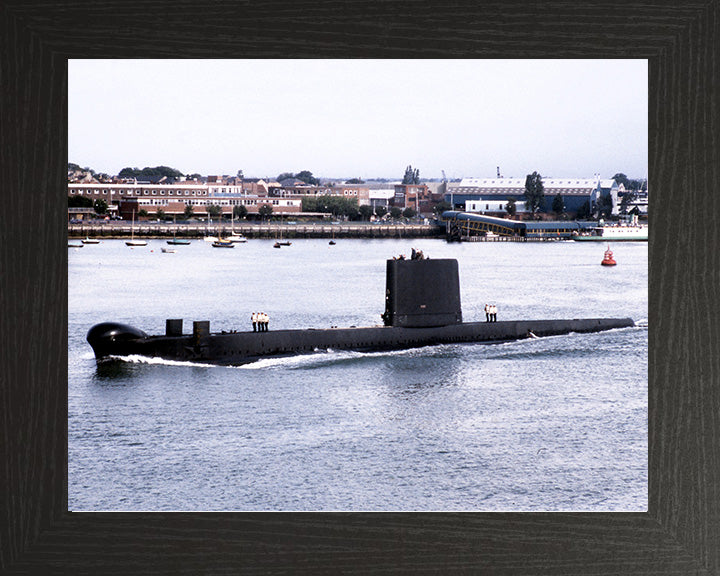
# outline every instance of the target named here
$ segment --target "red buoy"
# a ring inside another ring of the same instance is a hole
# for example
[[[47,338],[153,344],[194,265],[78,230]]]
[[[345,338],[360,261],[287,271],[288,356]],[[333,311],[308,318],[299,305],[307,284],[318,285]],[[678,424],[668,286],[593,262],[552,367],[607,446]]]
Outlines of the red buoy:
[[[601,265],[606,266],[613,266],[617,264],[613,257],[613,253],[608,246],[608,249],[605,251],[603,261],[602,259]]]

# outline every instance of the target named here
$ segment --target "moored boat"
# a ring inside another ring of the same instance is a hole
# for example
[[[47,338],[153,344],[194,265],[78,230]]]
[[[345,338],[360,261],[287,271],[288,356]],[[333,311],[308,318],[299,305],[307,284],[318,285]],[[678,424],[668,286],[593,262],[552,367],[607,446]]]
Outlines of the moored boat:
[[[573,240],[580,241],[648,241],[648,225],[600,225],[588,229],[573,236]]]
[[[213,248],[214,247],[221,248],[233,248],[235,243],[231,242],[233,241],[220,239],[212,243]]]
[[[244,235],[236,233],[234,230],[234,213],[232,214],[231,231],[228,239],[235,243],[243,243],[247,242],[247,238]]]
[[[100,240],[92,238],[87,237],[81,241],[84,244],[99,244],[100,242]]]
[[[131,232],[131,239],[125,242],[126,246],[133,247],[146,246],[147,242],[144,240],[134,240],[134,216],[135,212],[133,211],[132,215]]]
[[[172,245],[189,245],[191,240],[187,239],[177,239],[176,236],[176,228],[175,217],[173,220],[173,236],[172,240],[167,240],[167,244]]]

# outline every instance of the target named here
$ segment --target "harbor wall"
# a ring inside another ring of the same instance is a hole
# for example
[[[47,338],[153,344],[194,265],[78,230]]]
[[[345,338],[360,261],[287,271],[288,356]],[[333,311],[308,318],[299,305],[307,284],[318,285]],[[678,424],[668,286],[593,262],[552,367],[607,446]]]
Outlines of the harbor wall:
[[[316,223],[284,224],[276,223],[262,224],[236,223],[233,227],[229,224],[185,224],[141,223],[134,226],[134,236],[138,238],[163,238],[176,236],[180,238],[201,238],[207,235],[229,235],[232,230],[251,239],[276,239],[282,235],[283,239],[307,238],[444,238],[446,229],[432,224],[376,224],[366,223],[326,224]],[[131,237],[132,228],[129,223],[120,222],[68,224],[68,238],[83,238],[87,236],[106,239]]]

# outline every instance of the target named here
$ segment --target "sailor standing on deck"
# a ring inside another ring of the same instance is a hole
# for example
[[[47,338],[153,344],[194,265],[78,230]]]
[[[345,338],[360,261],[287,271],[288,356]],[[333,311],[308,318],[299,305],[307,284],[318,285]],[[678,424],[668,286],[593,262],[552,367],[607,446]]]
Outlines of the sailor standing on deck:
[[[493,304],[491,307],[491,313],[492,321],[495,322],[497,321],[497,306]]]
[[[489,304],[485,304],[484,310],[486,315],[486,322],[489,322],[490,320],[490,306]]]
[[[251,315],[251,319],[253,330],[253,332],[257,332],[258,322],[258,314],[254,311]]]

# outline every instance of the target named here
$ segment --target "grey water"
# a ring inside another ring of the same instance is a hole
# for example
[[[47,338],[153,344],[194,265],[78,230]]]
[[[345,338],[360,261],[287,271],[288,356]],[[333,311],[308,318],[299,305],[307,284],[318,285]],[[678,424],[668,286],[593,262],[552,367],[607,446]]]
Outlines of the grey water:
[[[605,244],[572,242],[448,244],[440,240],[345,240],[295,239],[292,246],[274,249],[270,240],[255,240],[220,250],[201,240],[162,254],[163,240],[150,240],[147,247],[129,248],[119,239],[68,250],[69,357],[68,374],[68,501],[70,510],[173,511],[639,511],[647,510],[648,243],[613,243],[617,267],[601,267]],[[150,333],[164,333],[165,318],[183,318],[188,331],[193,320],[210,320],[212,331],[250,329],[250,313],[262,311],[270,315],[270,329],[378,325],[384,304],[385,261],[415,247],[432,258],[458,258],[464,321],[483,321],[486,302],[498,305],[498,320],[630,316],[637,327],[592,334],[573,334],[498,344],[443,345],[390,353],[356,353],[325,350],[310,355],[264,360],[241,367],[219,367],[136,357],[98,366],[84,336],[94,323],[111,320],[125,322]]]

